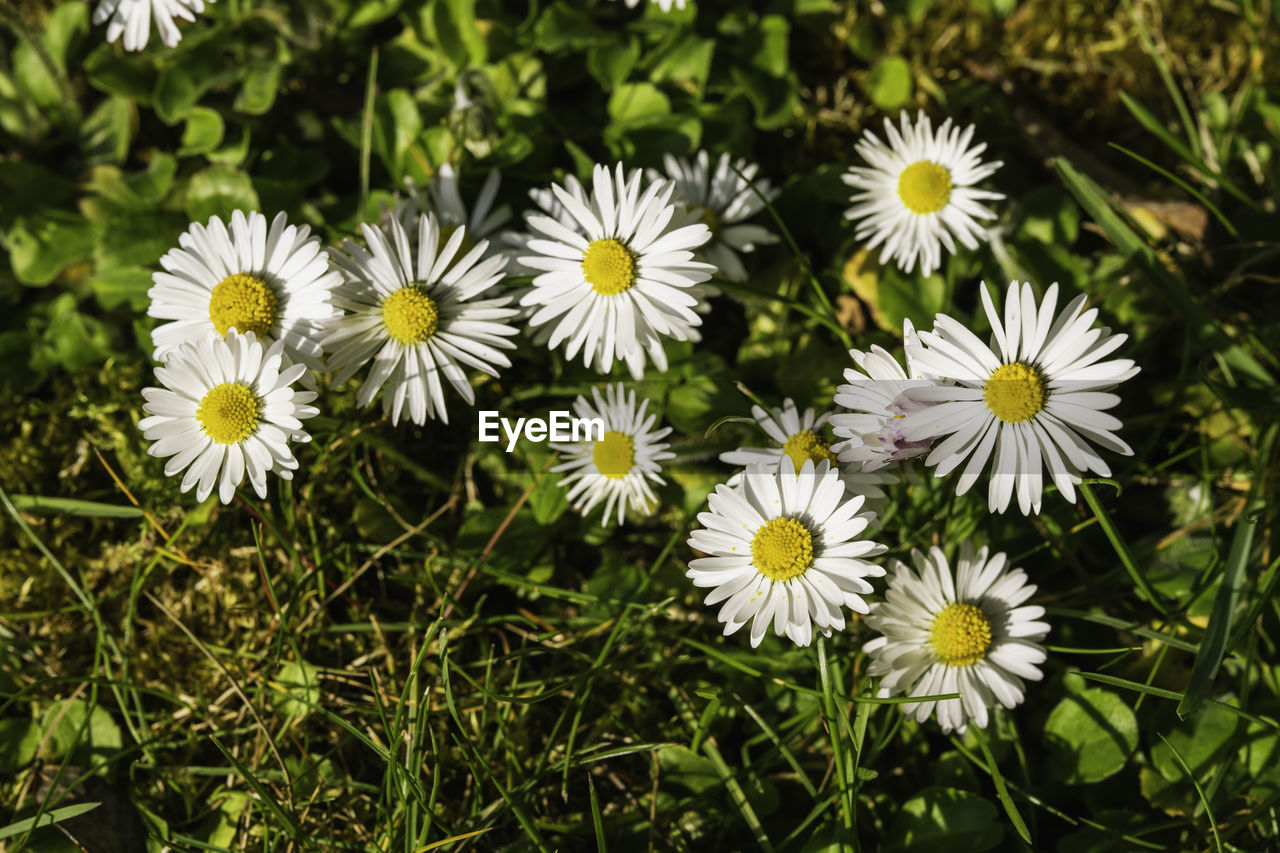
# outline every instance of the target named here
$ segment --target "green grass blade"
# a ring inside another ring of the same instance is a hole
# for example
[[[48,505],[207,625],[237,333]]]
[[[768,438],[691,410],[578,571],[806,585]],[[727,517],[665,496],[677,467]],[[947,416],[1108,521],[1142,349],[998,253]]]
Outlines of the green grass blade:
[[[1109,143],[1111,147],[1123,153],[1174,183],[1202,204],[1223,226],[1232,236],[1238,238],[1239,232],[1225,215],[1203,194],[1174,174],[1127,148],[1115,143]]]
[[[1168,614],[1157,593],[1137,566],[1126,544],[1090,486],[1086,483],[1081,483],[1078,487],[1085,498],[1125,569],[1146,600],[1167,618]]]
[[[101,805],[99,802],[74,804],[55,809],[40,815],[15,822],[0,828],[0,840],[6,839],[18,835],[87,813]]]
[[[598,853],[606,853],[607,849],[605,839],[602,813],[597,793],[591,775],[587,774],[587,780],[588,784],[592,819],[596,841]]]
[[[986,761],[987,769],[996,788],[998,798],[1001,803],[1015,830],[1023,841],[1030,845],[1033,841],[1023,818],[1012,800],[1006,783],[979,727],[974,726],[972,730]]]
[[[137,507],[118,505],[84,500],[16,494],[9,496],[15,508],[23,512],[54,515],[71,515],[89,517],[114,518],[136,518],[143,517],[143,511]]]
[[[1183,695],[1175,691],[1164,689],[1101,673],[1073,670],[1069,673],[1078,675],[1084,678],[1147,695],[1168,700],[1180,700]],[[1222,709],[1243,719],[1271,728],[1280,729],[1280,724],[1273,720],[1255,715],[1233,705],[1212,699],[1205,699],[1203,705]]]
[[[1217,826],[1209,801],[1202,787],[1184,758],[1162,733],[1156,732],[1161,740],[1170,750],[1176,761],[1191,781],[1205,809],[1218,853],[1222,853],[1223,849]]]
[[[1208,694],[1225,654],[1233,618],[1245,580],[1245,570],[1258,524],[1250,519],[1265,507],[1263,484],[1266,479],[1266,472],[1278,426],[1273,423],[1267,430],[1259,444],[1258,463],[1244,513],[1239,518],[1227,559],[1224,565],[1221,582],[1187,688],[1177,708],[1179,717],[1184,719],[1199,708]]]

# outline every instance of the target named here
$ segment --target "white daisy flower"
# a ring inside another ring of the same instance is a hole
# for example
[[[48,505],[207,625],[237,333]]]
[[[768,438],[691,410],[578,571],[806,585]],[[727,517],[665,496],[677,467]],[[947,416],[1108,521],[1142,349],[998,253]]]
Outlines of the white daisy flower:
[[[804,647],[811,642],[814,624],[826,636],[845,627],[844,606],[864,615],[870,609],[862,597],[874,591],[866,578],[883,576],[886,570],[863,559],[885,552],[885,545],[859,539],[873,519],[873,513],[861,512],[864,500],[860,495],[848,499],[837,472],[825,459],[816,466],[807,459],[799,472],[786,466],[749,468],[739,489],[720,484],[709,498],[709,510],[697,516],[703,527],[691,533],[689,546],[710,556],[690,560],[687,575],[697,587],[714,587],[704,602],[709,605],[725,602],[717,615],[729,636],[751,619],[750,643],[757,648],[772,622],[776,633]]]
[[[194,222],[179,238],[179,248],[168,251],[159,261],[165,272],[155,272],[149,294],[148,316],[171,321],[160,325],[152,333],[156,360],[163,360],[183,343],[226,335],[230,329],[255,333],[266,345],[280,339],[290,360],[317,369],[323,369],[321,334],[340,312],[331,302],[331,293],[340,281],[317,237],[311,237],[309,226],[288,225],[284,212],[277,214],[269,228],[262,213],[236,211],[231,216],[230,231],[219,217],[211,217],[206,227]]]
[[[785,464],[792,470],[800,470],[806,460],[815,464],[825,461],[834,463],[837,459],[834,446],[826,439],[824,432],[833,415],[828,411],[819,415],[810,407],[801,414],[792,398],[785,398],[782,407],[767,411],[758,405],[752,406],[751,415],[775,445],[771,447],[742,447],[720,454],[720,461],[732,465],[745,467],[762,465],[772,469]],[[879,503],[888,497],[880,486],[897,482],[896,476],[862,471],[861,466],[853,465],[840,472],[840,477],[850,495],[862,495],[868,500],[868,509],[874,509],[879,514]],[[741,471],[726,482],[729,487],[739,486],[742,475]]]
[[[727,152],[722,154],[713,167],[705,150],[700,150],[693,161],[668,154],[664,156],[665,176],[676,183],[676,198],[685,206],[693,221],[700,221],[707,225],[712,235],[710,241],[699,250],[699,257],[715,266],[722,277],[736,283],[747,280],[747,272],[737,254],[755,251],[757,246],[777,243],[778,237],[762,226],[745,222],[765,208],[765,199],[773,200],[779,191],[770,187],[768,179],[753,180],[760,167],[741,158],[733,162]],[[650,179],[662,179],[662,173],[650,169]]]
[[[1051,627],[1043,621],[1044,607],[1022,605],[1036,590],[1022,569],[1009,569],[1004,552],[989,557],[985,546],[975,553],[971,541],[963,541],[954,579],[944,553],[934,546],[927,555],[916,549],[911,554],[916,570],[894,559],[884,601],[872,604],[865,624],[883,635],[863,645],[872,658],[867,674],[881,677],[878,696],[960,694],[958,699],[902,704],[900,709],[921,724],[935,711],[943,732],[964,732],[969,721],[984,729],[989,721],[988,710],[998,703],[1011,710],[1024,699],[1024,679],[1038,681],[1043,677],[1038,667],[1047,657],[1041,644]]]
[[[941,265],[942,247],[954,254],[956,240],[972,251],[987,232],[976,220],[993,218],[996,214],[980,202],[1005,198],[1003,194],[972,188],[1003,165],[998,161],[983,163],[978,159],[986,147],[985,142],[969,148],[975,127],[955,128],[947,118],[934,134],[929,118],[921,112],[914,127],[903,111],[900,131],[885,119],[887,145],[867,130],[854,148],[869,166],[851,167],[842,180],[859,190],[851,199],[855,204],[845,212],[846,219],[859,220],[855,236],[860,240],[870,237],[869,249],[885,244],[878,261],[883,264],[892,257],[903,272],[911,273],[918,257],[923,275],[929,275]]]
[[[571,228],[548,216],[533,214],[526,221],[534,235],[519,263],[540,272],[521,301],[525,306],[540,306],[529,321],[534,328],[547,324],[555,329],[546,343],[553,349],[565,343],[565,356],[572,360],[581,350],[584,364],[606,373],[617,359],[625,361],[633,377],[642,377],[647,354],[661,370],[667,369],[663,339],[695,340],[701,319],[693,309],[699,299],[688,288],[711,277],[714,267],[693,260],[693,251],[710,239],[710,230],[702,223],[671,228],[677,207],[670,202],[675,185],[665,182],[642,187],[642,176],[637,170],[627,177],[620,163],[612,175],[606,166],[596,165],[589,205],[556,184],[551,188],[574,220]]]
[[[204,12],[204,0],[101,0],[92,15],[92,24],[97,25],[108,22],[106,41],[112,43],[123,35],[123,47],[129,51],[140,51],[147,45],[150,35],[150,23],[153,17],[163,44],[172,49],[181,41],[181,32],[173,20],[177,18],[194,23],[196,14]],[[207,0],[210,4],[216,0]]]
[[[585,515],[603,500],[604,506],[601,524],[606,525],[616,506],[618,523],[623,524],[628,507],[633,513],[649,513],[657,503],[657,498],[650,484],[663,485],[660,462],[675,456],[666,450],[670,445],[660,440],[672,432],[671,428],[653,429],[657,416],[646,411],[650,401],[642,398],[638,408],[635,391],[626,392],[620,383],[608,386],[603,399],[598,389],[592,388],[593,404],[581,395],[574,401],[574,411],[580,419],[597,419],[600,427],[598,434],[590,430],[583,440],[569,444],[551,443],[550,447],[569,458],[553,468],[552,472],[570,472],[558,485],[571,485],[567,497],[574,509]]]
[[[902,420],[907,413],[926,408],[930,403],[913,400],[903,394],[907,389],[938,384],[923,378],[911,359],[911,352],[918,339],[910,320],[904,320],[904,340],[907,350],[907,370],[903,369],[893,355],[879,346],[872,346],[871,351],[849,350],[860,371],[848,367],[844,374],[847,384],[837,386],[834,404],[852,411],[833,415],[829,418],[835,435],[844,439],[830,447],[841,462],[867,472],[878,470],[927,453],[934,441],[930,438],[906,442],[901,431]]]
[[[922,332],[910,355],[926,374],[956,382],[906,390],[905,397],[935,405],[905,414],[898,427],[905,442],[947,437],[935,444],[925,461],[942,477],[969,459],[957,483],[957,495],[970,489],[995,450],[988,497],[991,511],[1004,513],[1016,488],[1019,508],[1025,514],[1040,513],[1045,466],[1063,496],[1072,503],[1082,474],[1091,470],[1106,478],[1111,471],[1090,441],[1122,455],[1132,455],[1131,447],[1112,433],[1123,424],[1105,411],[1121,402],[1117,394],[1103,393],[1140,372],[1131,359],[1102,360],[1122,345],[1128,335],[1110,335],[1110,328],[1091,328],[1099,310],[1084,310],[1087,296],[1079,295],[1055,318],[1058,285],[1050,285],[1038,309],[1031,284],[1012,282],[1007,292],[1003,322],[983,285],[980,296],[992,329],[990,346],[950,316],[937,314],[933,332]]]
[[[679,10],[683,10],[686,6],[687,0],[649,0],[653,5],[657,5],[664,13],[670,12],[673,7]],[[642,0],[623,0],[628,8],[635,8]]]
[[[288,445],[289,441],[306,442],[311,440],[300,420],[317,415],[319,410],[309,404],[317,397],[313,391],[295,391],[291,386],[307,369],[304,364],[289,365],[282,340],[265,349],[254,333],[229,332],[226,338],[206,338],[180,345],[154,374],[163,387],[143,389],[145,417],[138,424],[146,439],[156,442],[147,449],[150,456],[170,457],[164,468],[167,477],[186,469],[180,487],[184,493],[195,486],[198,501],[204,501],[216,485],[221,503],[228,504],[245,476],[259,497],[266,498],[266,475],[272,471],[288,481],[299,466]]]
[[[440,227],[440,243],[447,243],[454,230],[464,227],[467,235],[460,250],[465,256],[479,240],[488,240],[489,244],[484,257],[503,252],[504,245],[499,230],[512,216],[511,208],[506,205],[493,209],[501,183],[500,171],[494,170],[490,172],[470,209],[463,199],[459,177],[450,164],[446,163],[439,168],[423,192],[410,178],[405,179],[407,197],[397,200],[392,214],[411,237],[417,234],[419,216],[425,213],[435,214]]]
[[[386,230],[363,224],[362,229],[368,250],[349,240],[332,256],[345,277],[334,298],[337,305],[349,312],[335,323],[324,343],[333,349],[329,364],[336,370],[335,385],[346,381],[372,360],[372,367],[360,388],[356,402],[365,407],[387,386],[382,405],[396,425],[408,402],[408,418],[422,426],[429,417],[448,422],[441,375],[469,405],[476,399],[465,369],[469,367],[497,377],[497,367],[510,367],[510,361],[499,349],[513,349],[515,308],[507,307],[511,297],[476,299],[500,279],[507,259],[500,254],[481,260],[489,245],[483,240],[455,260],[468,234],[461,225],[441,247],[439,224],[432,213],[419,217],[417,240],[413,246],[398,219],[391,219]]]

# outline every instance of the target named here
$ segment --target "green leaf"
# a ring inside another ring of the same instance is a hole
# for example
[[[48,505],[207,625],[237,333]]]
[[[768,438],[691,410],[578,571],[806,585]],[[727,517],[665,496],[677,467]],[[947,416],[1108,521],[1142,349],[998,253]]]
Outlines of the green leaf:
[[[234,105],[238,112],[251,115],[263,115],[271,109],[279,89],[282,66],[277,61],[250,68],[243,81],[242,86]]]
[[[46,712],[42,724],[48,735],[46,751],[49,758],[59,760],[75,755],[95,761],[100,761],[110,757],[122,748],[123,741],[120,729],[108,710],[98,705],[91,706],[87,701],[77,699],[58,702],[50,706]]]
[[[151,106],[159,75],[154,65],[139,61],[117,51],[117,45],[104,42],[89,54],[82,65],[89,83],[101,91],[128,99],[144,106]]]
[[[787,75],[790,69],[789,46],[790,23],[784,16],[776,15],[767,15],[760,19],[758,30],[746,41],[752,50],[749,60],[751,66],[773,77],[781,77]]]
[[[247,212],[259,209],[259,199],[248,175],[232,166],[217,164],[193,175],[187,188],[185,204],[186,212],[192,221],[204,222],[214,215],[227,219],[236,208]]]
[[[640,43],[635,39],[630,39],[621,44],[613,43],[590,48],[587,53],[587,69],[605,91],[611,91],[624,83],[640,56]]]
[[[395,14],[402,4],[404,0],[364,0],[361,2],[352,4],[352,12],[343,24],[344,29],[351,30],[370,26],[386,19]]]
[[[45,112],[46,116],[56,116],[63,120],[73,120],[79,116],[67,114],[68,106],[63,99],[72,95],[61,87],[66,81],[67,59],[73,45],[89,31],[88,8],[83,2],[64,2],[54,7],[47,17],[41,37],[45,51],[45,56],[25,39],[19,42],[12,55],[13,79],[18,89]],[[46,59],[52,62],[53,68],[46,65]]]
[[[178,63],[162,73],[156,85],[154,96],[154,104],[157,115],[167,124],[173,125],[184,118],[189,109],[195,105],[206,87],[193,70],[186,63]]]
[[[273,689],[272,699],[279,713],[287,718],[298,719],[306,716],[314,706],[320,703],[319,668],[305,662],[286,661],[280,667],[269,685]]]
[[[589,13],[558,0],[540,15],[534,29],[534,44],[541,51],[555,53],[567,47],[579,50],[614,42],[614,34],[597,26]]]
[[[537,484],[531,493],[528,502],[535,521],[540,525],[550,525],[563,515],[569,506],[566,488],[558,485],[562,475],[545,472],[541,476]]]
[[[968,853],[980,853],[999,845],[1004,832],[997,820],[997,810],[986,798],[970,792],[957,789],[936,787],[927,788],[905,803],[892,819],[885,837],[884,853],[931,853],[943,849],[962,849]]]
[[[1165,737],[1165,742],[1158,743],[1151,748],[1152,763],[1167,781],[1173,782],[1182,780],[1186,775],[1172,753],[1170,746],[1178,751],[1198,777],[1210,771],[1231,746],[1236,732],[1245,724],[1239,717],[1220,707],[1208,707],[1198,712],[1188,721],[1173,728]]]
[[[181,156],[203,154],[216,148],[223,140],[225,126],[221,114],[214,110],[203,106],[195,106],[186,114],[184,130],[177,155]]]
[[[91,166],[103,164],[121,164],[127,155],[130,141],[132,117],[130,103],[124,98],[113,96],[103,101],[80,127],[80,147],[86,165]]]
[[[487,52],[487,46],[476,24],[473,0],[432,0],[424,12],[424,25],[428,38],[445,56],[453,67],[459,69],[484,63]]]
[[[124,305],[136,312],[145,311],[149,303],[148,291],[152,283],[152,270],[141,267],[120,267],[91,275],[88,282],[100,305],[108,310]]]
[[[46,497],[14,494],[9,498],[16,508],[23,512],[50,515],[66,515],[107,518],[134,518],[143,517],[143,511],[136,507],[67,498]],[[0,733],[0,755],[3,755],[4,736]],[[3,723],[12,721],[0,721],[0,732],[3,732]]]
[[[720,779],[713,760],[702,756],[685,746],[668,746],[656,751],[662,782],[680,786],[695,795],[720,786]]]
[[[1019,195],[1018,203],[1024,217],[1018,227],[1019,236],[1029,237],[1047,245],[1056,246],[1069,246],[1076,241],[1079,230],[1079,208],[1069,195],[1057,186],[1042,186]]]
[[[399,183],[405,172],[405,163],[410,147],[422,131],[422,120],[412,95],[406,89],[394,89],[376,98],[374,113],[372,144],[395,183]]]
[[[1137,745],[1137,722],[1132,710],[1118,695],[1106,690],[1090,688],[1062,699],[1050,714],[1044,728],[1053,767],[1057,769],[1061,781],[1071,784],[1098,782],[1122,770]]]
[[[692,85],[697,92],[702,92],[710,75],[716,44],[714,40],[701,37],[692,32],[687,32],[683,36],[648,58],[653,63],[649,78],[655,82],[669,81]]]
[[[913,276],[909,278],[904,276],[894,267],[882,267],[876,286],[876,308],[893,330],[900,334],[904,319],[911,319],[917,328],[930,328],[936,314],[946,308],[946,287],[943,278],[936,273],[927,277]]]
[[[18,718],[0,719],[0,774],[15,774],[33,760],[43,736],[42,727],[34,720]],[[11,499],[20,511],[24,508],[15,500],[20,496],[13,495]]]
[[[57,209],[48,209],[31,216],[19,217],[5,236],[4,243],[9,253],[14,274],[19,281],[31,285],[46,285],[68,266],[90,259],[97,234],[95,225],[74,212]]]
[[[669,98],[653,84],[644,82],[622,84],[610,96],[607,109],[611,120],[618,125],[632,125],[641,124],[665,117],[671,113],[671,104]]]
[[[886,56],[877,61],[868,74],[868,94],[875,106],[882,110],[892,110],[907,105],[912,99],[914,86],[911,68],[909,62],[901,56]]]

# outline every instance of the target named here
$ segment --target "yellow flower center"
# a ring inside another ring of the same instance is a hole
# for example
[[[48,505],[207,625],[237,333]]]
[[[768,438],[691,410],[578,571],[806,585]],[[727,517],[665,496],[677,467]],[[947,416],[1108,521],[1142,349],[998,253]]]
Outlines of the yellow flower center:
[[[201,400],[196,410],[196,418],[207,435],[215,442],[221,444],[237,444],[254,433],[260,421],[261,411],[261,401],[249,386],[243,383],[222,383],[210,389]]]
[[[634,442],[632,436],[616,431],[607,431],[601,440],[595,442],[593,453],[594,464],[600,474],[611,479],[621,479],[632,469],[634,462]]]
[[[901,172],[898,184],[898,193],[904,205],[912,212],[918,214],[929,214],[940,210],[949,202],[952,186],[950,172],[943,166],[927,161],[919,161],[912,164]]]
[[[465,226],[441,224],[438,241],[438,251],[446,245],[458,229]],[[464,231],[464,235],[459,248],[455,256],[455,260],[462,258],[475,247],[476,242],[470,231]]]
[[[607,296],[617,295],[629,289],[636,281],[637,267],[635,256],[628,247],[615,239],[598,239],[590,242],[584,255],[581,266],[585,279],[597,293]]]
[[[697,214],[699,221],[706,225],[713,234],[719,229],[719,217],[715,211],[709,207],[701,205],[691,205],[690,210]]]
[[[929,638],[937,660],[949,666],[962,667],[970,666],[984,659],[992,639],[990,622],[980,608],[973,604],[952,602],[938,613],[930,629]]]
[[[219,335],[225,336],[230,328],[234,327],[242,334],[252,331],[259,337],[269,332],[275,323],[278,307],[278,299],[271,287],[262,279],[246,273],[238,273],[226,277],[213,288],[208,307],[210,318]]]
[[[383,302],[383,320],[389,335],[402,344],[409,345],[421,343],[437,331],[439,315],[435,302],[427,295],[425,288],[412,284],[399,289]]]
[[[752,560],[758,572],[774,581],[786,581],[803,574],[810,568],[814,560],[812,535],[802,522],[793,518],[783,517],[769,520],[757,530],[750,545]]]
[[[1002,365],[994,371],[983,388],[983,398],[990,410],[1002,421],[1008,423],[1018,423],[1028,421],[1044,408],[1047,395],[1043,380],[1036,368],[1019,362]]]
[[[790,436],[782,447],[783,453],[792,460],[795,471],[799,472],[806,460],[812,460],[816,465],[823,460],[836,460],[836,455],[830,451],[828,444],[819,438],[810,430],[803,430]]]

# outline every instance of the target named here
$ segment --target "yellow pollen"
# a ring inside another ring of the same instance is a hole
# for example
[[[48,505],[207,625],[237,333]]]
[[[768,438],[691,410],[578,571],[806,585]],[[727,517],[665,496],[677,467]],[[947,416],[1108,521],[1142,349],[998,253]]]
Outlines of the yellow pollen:
[[[249,386],[243,383],[223,383],[212,388],[202,398],[196,410],[196,418],[204,431],[214,442],[221,444],[237,444],[253,434],[260,422],[261,410],[261,401]]]
[[[719,217],[715,211],[709,207],[702,205],[691,205],[690,210],[698,215],[699,221],[706,225],[711,232],[715,234],[720,226]]]
[[[607,296],[618,295],[631,287],[636,279],[637,268],[635,256],[628,247],[615,239],[598,239],[590,242],[584,255],[581,266],[585,279],[597,293]]]
[[[602,439],[594,443],[593,461],[597,470],[601,475],[613,479],[621,479],[632,469],[634,462],[634,442],[632,436],[616,431],[607,431]]]
[[[949,666],[968,667],[984,659],[991,643],[992,635],[990,623],[983,611],[974,604],[952,602],[942,609],[935,618],[929,633],[929,640],[937,660]]]
[[[786,517],[770,519],[756,531],[750,546],[753,564],[762,575],[774,581],[786,581],[804,574],[811,566],[814,558],[812,536],[806,526],[797,519]]]
[[[901,172],[898,184],[898,193],[904,205],[914,214],[929,214],[941,210],[949,200],[952,188],[951,178],[949,170],[942,166],[928,161],[919,161],[909,166]]]
[[[442,250],[459,228],[464,227],[460,225],[449,225],[441,224],[439,234],[437,251]],[[475,247],[476,243],[470,230],[465,230],[459,249],[454,256],[455,261],[463,257]]]
[[[812,460],[816,465],[823,460],[831,461],[836,459],[836,455],[830,451],[828,444],[820,439],[810,430],[804,430],[790,436],[782,447],[783,453],[792,460],[794,468],[798,473],[806,460]]]
[[[213,288],[208,307],[210,318],[219,335],[225,336],[230,328],[235,327],[241,334],[252,331],[259,336],[269,333],[276,320],[278,301],[276,294],[263,279],[244,273],[237,273],[226,277]]]
[[[1018,423],[1028,421],[1044,408],[1047,395],[1043,380],[1036,368],[1019,362],[1002,365],[993,372],[983,388],[983,398],[990,410],[1002,421],[1008,423]]]
[[[411,284],[399,289],[384,301],[382,310],[384,323],[388,333],[392,338],[405,345],[417,344],[424,341],[436,332],[439,318],[437,306],[427,294],[425,288],[415,284]]]

